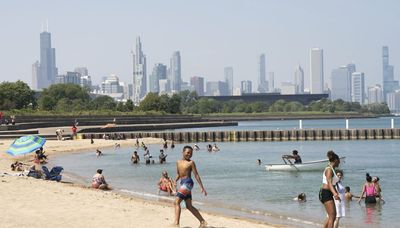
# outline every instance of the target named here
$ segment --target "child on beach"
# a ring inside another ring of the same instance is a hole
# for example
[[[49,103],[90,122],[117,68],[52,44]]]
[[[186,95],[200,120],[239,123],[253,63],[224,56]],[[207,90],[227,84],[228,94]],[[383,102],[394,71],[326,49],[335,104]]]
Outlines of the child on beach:
[[[205,227],[207,223],[196,208],[192,204],[192,198],[191,191],[193,187],[193,181],[191,177],[191,173],[193,172],[196,179],[200,187],[202,193],[207,197],[207,193],[203,186],[201,179],[197,171],[196,167],[195,162],[191,160],[192,155],[193,151],[192,147],[188,146],[184,146],[182,154],[183,156],[181,160],[178,160],[176,164],[177,168],[177,176],[175,180],[176,183],[180,178],[180,186],[177,190],[176,199],[174,203],[175,205],[175,220],[174,225],[179,226],[180,219],[181,209],[180,203],[184,200],[186,205],[186,208],[198,219],[200,223],[200,227]]]

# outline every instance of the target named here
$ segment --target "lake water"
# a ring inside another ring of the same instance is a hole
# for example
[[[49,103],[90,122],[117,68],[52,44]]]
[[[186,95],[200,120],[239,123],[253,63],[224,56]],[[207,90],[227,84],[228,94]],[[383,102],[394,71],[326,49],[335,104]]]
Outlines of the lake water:
[[[212,131],[217,130],[221,131],[242,130],[284,130],[299,129],[299,120],[272,120],[270,121],[239,121],[237,126],[210,127],[202,128],[190,128],[171,130],[176,131]],[[383,117],[379,118],[365,118],[349,119],[349,129],[370,128],[391,128],[391,119],[394,119],[394,128],[400,128],[400,117]],[[310,120],[302,120],[302,129],[345,129],[346,125],[345,119],[312,119]],[[167,131],[172,131],[170,130],[164,130]]]
[[[200,194],[197,182],[194,188],[193,199],[201,209],[219,212],[302,227],[315,226],[320,226],[326,216],[323,206],[318,199],[318,192],[322,182],[322,172],[267,172],[264,167],[256,164],[256,159],[260,159],[265,163],[281,163],[281,154],[289,154],[294,148],[299,151],[304,161],[324,159],[327,151],[332,149],[341,156],[346,156],[345,162],[341,164],[345,177],[343,181],[344,185],[351,187],[353,194],[359,195],[364,182],[366,172],[381,178],[382,194],[386,200],[385,204],[371,208],[365,207],[364,203],[351,202],[346,204],[346,217],[341,220],[341,224],[347,227],[392,227],[397,226],[400,201],[398,186],[400,186],[399,154],[400,140],[371,140],[369,141],[314,141],[282,142],[229,142],[219,143],[220,152],[210,153],[205,150],[206,143],[199,143],[201,150],[194,153],[193,160],[195,160],[204,185],[209,195],[205,197]],[[77,182],[89,183],[96,170],[100,168],[104,169],[103,173],[110,184],[115,188],[127,193],[155,200],[167,199],[156,195],[157,189],[156,185],[162,171],[167,170],[174,179],[176,170],[175,161],[181,158],[182,144],[177,144],[175,150],[167,149],[167,163],[163,165],[132,165],[129,160],[134,148],[122,148],[118,150],[104,150],[105,156],[97,158],[94,152],[58,156],[52,159],[52,163],[63,166],[66,170],[65,175],[74,178]],[[307,196],[307,203],[298,203],[292,199],[301,192],[305,192]],[[159,145],[149,145],[150,150],[154,157],[158,157]],[[264,125],[266,121],[260,121],[257,126]],[[138,154],[142,155],[144,151],[140,150]]]

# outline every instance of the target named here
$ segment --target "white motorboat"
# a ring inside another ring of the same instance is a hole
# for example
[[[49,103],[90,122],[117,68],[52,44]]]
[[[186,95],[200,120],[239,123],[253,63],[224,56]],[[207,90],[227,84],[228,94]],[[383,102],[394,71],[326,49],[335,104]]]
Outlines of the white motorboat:
[[[323,159],[325,160],[320,160],[305,162],[298,164],[291,163],[283,164],[269,164],[265,165],[266,170],[269,171],[323,171],[329,162],[328,159]],[[345,158],[346,157],[340,157],[340,160],[343,162]]]

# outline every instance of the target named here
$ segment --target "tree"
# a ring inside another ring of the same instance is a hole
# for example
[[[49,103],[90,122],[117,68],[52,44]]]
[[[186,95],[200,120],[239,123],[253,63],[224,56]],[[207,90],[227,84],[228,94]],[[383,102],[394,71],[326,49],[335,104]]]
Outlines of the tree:
[[[90,99],[89,93],[85,89],[78,85],[72,84],[55,84],[44,90],[43,91],[39,98],[39,105],[40,109],[47,110],[55,110],[57,105],[58,101],[62,99],[66,99],[71,102],[74,100],[79,100],[84,103],[88,103]]]
[[[148,93],[145,98],[141,101],[139,105],[139,109],[143,111],[159,111],[160,109],[160,97],[155,93]]]
[[[92,104],[92,109],[103,110],[114,110],[117,105],[113,98],[109,96],[102,95],[97,97],[91,102]]]
[[[16,82],[4,82],[0,83],[0,108],[6,110],[15,108],[19,109],[37,106],[36,105],[36,100],[34,96],[34,91],[31,90],[27,84],[19,80]]]
[[[134,110],[134,105],[132,100],[130,99],[129,98],[125,104],[125,107],[126,111],[130,112]]]
[[[168,113],[176,114],[181,112],[181,97],[177,94],[173,94],[171,98],[169,99],[168,106]]]

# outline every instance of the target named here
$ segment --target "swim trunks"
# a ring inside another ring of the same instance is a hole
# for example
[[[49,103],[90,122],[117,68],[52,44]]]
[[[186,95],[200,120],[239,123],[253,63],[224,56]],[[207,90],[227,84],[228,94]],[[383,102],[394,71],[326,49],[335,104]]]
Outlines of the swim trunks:
[[[334,200],[332,192],[330,190],[321,188],[319,194],[319,201],[320,199],[321,203],[324,203],[331,200]]]
[[[192,198],[191,191],[193,187],[194,183],[192,179],[191,178],[187,178],[185,179],[181,179],[180,184],[180,186],[177,192],[177,197],[178,197],[183,200],[191,199]]]

